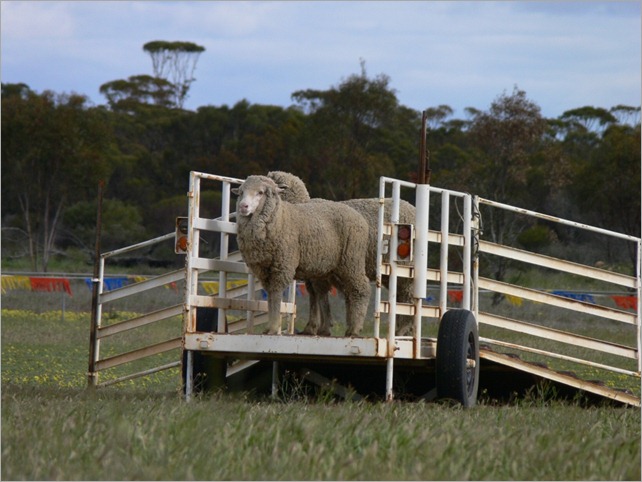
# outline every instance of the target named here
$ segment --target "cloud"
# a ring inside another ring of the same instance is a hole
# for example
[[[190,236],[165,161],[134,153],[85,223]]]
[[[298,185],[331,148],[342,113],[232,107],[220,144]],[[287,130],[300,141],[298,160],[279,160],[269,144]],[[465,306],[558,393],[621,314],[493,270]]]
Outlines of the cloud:
[[[233,104],[244,98],[256,103],[290,105],[292,91],[309,88],[326,89],[360,70],[359,61],[365,58],[368,75],[387,74],[402,104],[418,109],[445,103],[460,111],[465,107],[487,108],[496,96],[518,84],[549,115],[560,115],[560,109],[601,102],[640,105],[640,4],[636,2],[383,2],[294,2],[190,2],[130,2],[74,1],[66,2],[2,2],[2,52],[3,82],[24,82],[38,90],[75,91],[89,94],[97,102],[105,101],[97,93],[101,83],[151,71],[151,61],[141,46],[150,40],[187,40],[206,47],[199,60],[187,105],[188,109],[208,104]]]

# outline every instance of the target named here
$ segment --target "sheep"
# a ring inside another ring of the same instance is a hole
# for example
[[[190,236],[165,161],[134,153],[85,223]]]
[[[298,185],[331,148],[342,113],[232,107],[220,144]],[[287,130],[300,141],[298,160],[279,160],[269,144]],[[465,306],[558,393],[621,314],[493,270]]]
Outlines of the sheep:
[[[368,240],[368,226],[363,217],[347,205],[328,201],[313,203],[293,204],[281,200],[279,194],[281,190],[273,180],[265,176],[249,176],[239,187],[232,190],[237,196],[237,241],[244,260],[250,269],[262,283],[268,294],[268,325],[267,334],[278,334],[281,330],[280,306],[284,289],[295,279],[318,280],[321,288],[326,289],[327,283],[332,283],[342,291],[346,299],[346,336],[360,336],[370,297],[370,283],[365,271],[365,256]],[[311,316],[306,329],[311,332],[317,329],[318,320],[317,316]],[[316,293],[315,286],[311,286],[311,302]],[[315,308],[320,303],[315,299]]]
[[[366,257],[366,274],[370,280],[376,281],[377,232],[378,228],[378,212],[380,203],[378,198],[348,200],[340,202],[351,207],[364,217],[368,224],[369,230]],[[312,201],[319,201],[319,199],[311,199],[304,183],[300,178],[290,173],[282,171],[271,171],[266,175],[275,181],[281,189],[280,195],[282,199],[293,204],[297,204]],[[313,298],[309,300],[311,305],[310,312],[320,313],[321,319],[320,325],[321,329],[320,335],[328,335],[332,324],[328,295],[331,284],[325,289],[315,280],[316,288],[312,288],[316,299],[322,304],[318,307],[312,308]],[[412,280],[407,278],[397,278],[397,301],[408,303],[413,303],[412,288]],[[399,213],[399,223],[414,224],[416,210],[413,205],[401,199]],[[414,326],[412,316],[399,315],[395,333],[400,336],[411,334]],[[392,200],[386,198],[384,206],[384,215],[389,219]],[[382,281],[387,288],[388,285],[388,276],[383,276]],[[310,286],[306,282],[306,286],[310,292]]]

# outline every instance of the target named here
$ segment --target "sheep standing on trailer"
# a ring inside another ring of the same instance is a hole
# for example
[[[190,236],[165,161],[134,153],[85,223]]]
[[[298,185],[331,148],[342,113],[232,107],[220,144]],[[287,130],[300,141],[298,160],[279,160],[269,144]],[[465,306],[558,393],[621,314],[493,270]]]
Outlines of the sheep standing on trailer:
[[[280,189],[273,180],[265,176],[250,176],[239,187],[232,190],[237,196],[237,239],[240,251],[247,265],[262,283],[268,294],[268,334],[280,334],[281,326],[280,307],[284,291],[294,279],[315,280],[329,280],[342,291],[346,299],[346,336],[358,336],[362,328],[370,297],[370,284],[365,271],[365,256],[368,240],[368,226],[364,218],[351,208],[343,204],[327,201],[316,203],[292,204],[282,200],[279,195]]]
[[[341,203],[350,206],[360,214],[367,221],[369,229],[366,257],[366,274],[370,280],[376,281],[377,259],[378,214],[380,202],[378,198],[368,198],[342,201]],[[320,313],[321,320],[319,330],[314,332],[314,326],[318,324],[313,320],[306,328],[306,333],[326,336],[330,334],[332,319],[329,303],[328,292],[332,284],[322,280],[316,280],[311,287],[306,281],[306,286],[311,294],[310,305],[310,313],[316,312]],[[284,200],[293,204],[322,201],[317,198],[311,199],[304,182],[294,174],[282,171],[270,171],[267,176],[275,181],[281,190],[280,196]],[[404,278],[397,278],[397,301],[405,303],[413,303],[413,279]],[[401,199],[399,210],[399,223],[415,224],[416,210],[413,205]],[[396,327],[396,335],[406,335],[413,332],[413,317],[405,315],[400,315]],[[384,219],[390,220],[392,200],[386,199],[384,205]],[[382,276],[382,282],[388,288],[388,276]],[[318,307],[312,307],[313,302],[321,303]],[[313,292],[315,296],[315,301],[312,297]]]

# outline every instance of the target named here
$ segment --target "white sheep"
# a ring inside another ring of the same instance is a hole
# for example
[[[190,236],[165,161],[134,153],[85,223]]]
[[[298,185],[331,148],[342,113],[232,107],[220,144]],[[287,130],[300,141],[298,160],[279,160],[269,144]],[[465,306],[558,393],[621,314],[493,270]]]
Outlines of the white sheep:
[[[378,219],[378,212],[380,203],[378,198],[345,200],[340,203],[351,207],[364,217],[368,224],[369,230],[366,257],[366,274],[370,280],[376,281],[376,267]],[[332,285],[326,281],[316,280],[312,283],[306,282],[306,287],[315,296],[310,298],[310,313],[320,313],[321,320],[320,324],[315,321],[306,327],[306,332],[310,334],[329,335],[332,322],[328,293]],[[293,204],[305,203],[310,201],[317,202],[322,200],[317,198],[311,199],[304,182],[298,177],[293,174],[282,171],[270,171],[267,176],[272,179],[279,185],[281,199]],[[413,281],[408,278],[397,278],[397,301],[407,303],[412,303]],[[415,224],[416,209],[413,205],[401,199],[399,211],[399,223],[410,224]],[[407,335],[413,332],[413,317],[405,315],[400,315],[396,327],[396,335]],[[386,199],[384,205],[384,218],[389,221],[391,209],[391,199]],[[388,276],[382,276],[383,285],[388,286]],[[315,325],[320,325],[318,332],[312,331]],[[312,305],[317,302],[321,304],[317,307]]]
[[[358,336],[362,328],[370,297],[370,284],[365,271],[365,256],[368,240],[368,226],[364,218],[347,205],[328,201],[314,203],[292,204],[281,200],[279,194],[281,190],[273,180],[265,176],[249,176],[239,187],[232,190],[237,196],[237,239],[240,251],[247,265],[262,283],[268,294],[268,334],[280,334],[281,326],[280,306],[284,291],[294,279],[319,280],[323,287],[330,282],[343,292],[346,300],[346,336]],[[309,325],[318,324],[318,315],[310,317]],[[312,285],[311,296],[317,293]]]

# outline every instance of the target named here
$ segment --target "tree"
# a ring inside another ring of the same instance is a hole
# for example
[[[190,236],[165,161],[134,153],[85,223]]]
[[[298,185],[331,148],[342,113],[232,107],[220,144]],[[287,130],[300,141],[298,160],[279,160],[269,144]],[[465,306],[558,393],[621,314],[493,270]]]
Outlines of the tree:
[[[538,106],[527,98],[525,92],[515,87],[510,95],[505,92],[492,103],[488,111],[477,113],[473,119],[470,130],[471,141],[476,147],[476,155],[472,164],[467,166],[461,173],[468,185],[465,190],[496,201],[527,207],[530,203],[528,187],[529,174],[533,157],[539,150],[547,125]],[[485,232],[489,234],[493,242],[504,244],[517,237],[524,226],[517,224],[515,218],[507,215],[503,210],[496,209],[489,212],[483,219]],[[500,280],[504,278],[507,266],[503,258],[493,266],[495,279]]]
[[[173,106],[174,87],[171,83],[164,79],[147,75],[138,75],[136,76],[131,76],[126,80],[123,79],[111,81],[101,85],[99,90],[101,94],[105,95],[111,109],[117,111],[133,113],[139,110],[143,105],[150,104],[165,108]]]
[[[363,60],[360,74],[350,76],[337,86],[324,91],[311,89],[293,92],[292,97],[307,114],[302,141],[303,154],[308,160],[309,171],[303,176],[308,184],[311,191],[332,199],[344,199],[373,196],[376,192],[377,179],[382,175],[394,176],[396,163],[391,152],[393,133],[407,128],[410,114],[414,119],[413,134],[418,140],[419,125],[415,111],[400,108],[395,92],[389,87],[390,79],[385,75],[380,75],[373,79],[368,78]],[[407,160],[407,143],[403,143],[403,151],[394,154],[402,165]],[[417,158],[417,148],[413,146],[412,160]],[[400,138],[407,137],[405,131]],[[404,178],[408,172],[403,172]]]
[[[605,109],[588,106],[565,111],[560,118],[580,126],[584,128],[586,131],[600,133],[610,125],[617,122],[617,120],[612,113]]]
[[[192,42],[178,41],[173,42],[163,41],[152,41],[147,43],[143,46],[143,50],[151,56],[153,67],[155,77],[164,79],[172,83],[174,87],[174,103],[178,108],[182,108],[191,84],[195,80],[193,76],[199,56],[206,49]]]
[[[104,109],[87,107],[87,97],[76,95],[56,95],[49,91],[39,94],[22,90],[24,95],[10,95],[2,98],[2,195],[3,215],[7,212],[20,213],[21,217],[12,221],[27,233],[28,250],[33,270],[46,270],[55,245],[64,207],[68,204],[95,194],[98,179],[107,179],[110,169],[109,157],[114,149],[113,135],[106,120]],[[3,87],[3,93],[15,90]]]

